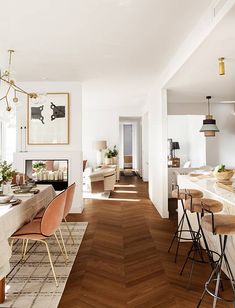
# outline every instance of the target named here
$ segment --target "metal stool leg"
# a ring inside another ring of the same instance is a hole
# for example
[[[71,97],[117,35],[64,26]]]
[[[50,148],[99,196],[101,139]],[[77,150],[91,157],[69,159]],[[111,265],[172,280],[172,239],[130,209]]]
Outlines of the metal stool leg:
[[[178,232],[178,231],[181,227],[181,223],[183,226],[184,215],[183,213],[183,216],[182,216],[180,221],[175,232],[171,242],[170,246],[168,250],[168,254],[169,253],[172,247],[174,241],[177,236]]]
[[[221,252],[220,258],[210,276],[208,281],[205,284],[205,288],[198,304],[197,307],[200,307],[202,301],[206,293],[210,294],[213,298],[213,308],[215,308],[217,304],[217,300],[220,299],[224,299],[218,295],[219,293],[219,288],[221,284],[221,275],[223,261],[225,265],[228,273],[229,278],[232,288],[234,296],[233,295],[233,300],[225,300],[231,302],[235,305],[235,289],[234,285],[235,285],[234,277],[233,275],[228,261],[225,252],[227,241],[227,235],[224,235],[223,241],[222,239],[222,235],[219,235],[220,240]],[[215,279],[216,283],[214,294],[213,292],[209,290],[209,286],[213,279],[214,281]]]
[[[183,201],[181,198],[181,203],[183,210],[183,214],[181,218],[180,223],[179,223],[176,231],[171,242],[170,246],[168,250],[169,253],[171,249],[175,239],[178,239],[175,256],[175,264],[177,260],[180,243],[180,241],[182,237],[182,233],[185,232],[189,232],[191,236],[190,240],[195,240],[195,234],[194,236],[195,231],[193,231],[188,217],[187,215],[187,211],[185,210]],[[185,219],[186,219],[188,226],[189,229],[187,230],[183,230],[183,227]]]

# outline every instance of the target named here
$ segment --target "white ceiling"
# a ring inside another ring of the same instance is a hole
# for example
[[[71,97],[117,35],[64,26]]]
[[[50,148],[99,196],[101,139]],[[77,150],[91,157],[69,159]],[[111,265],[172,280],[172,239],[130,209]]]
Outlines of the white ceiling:
[[[171,103],[190,103],[205,102],[205,95],[212,95],[212,102],[229,101],[235,101],[235,6],[222,20],[216,27],[206,40],[171,80],[167,86],[169,93],[168,101]],[[218,57],[225,57],[225,67],[226,73],[223,77],[218,74]]]
[[[93,79],[119,79],[137,77],[140,82],[142,78],[151,80],[156,75],[161,72],[179,45],[196,23],[203,12],[210,4],[212,0],[78,0],[42,0],[38,1],[26,0],[16,0],[6,1],[0,0],[1,13],[0,26],[0,59],[2,69],[7,62],[7,49],[12,48],[17,51],[13,60],[17,80],[24,81],[49,80],[60,81],[72,80],[85,81]]]

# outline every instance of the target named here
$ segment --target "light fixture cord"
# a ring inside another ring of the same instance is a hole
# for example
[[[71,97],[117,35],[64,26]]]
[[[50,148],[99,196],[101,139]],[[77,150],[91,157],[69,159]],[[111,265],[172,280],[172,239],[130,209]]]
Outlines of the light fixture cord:
[[[13,50],[9,50],[9,58],[8,73],[8,82],[10,79],[11,68],[12,60],[12,56]]]
[[[210,99],[208,97],[208,115],[210,115]]]

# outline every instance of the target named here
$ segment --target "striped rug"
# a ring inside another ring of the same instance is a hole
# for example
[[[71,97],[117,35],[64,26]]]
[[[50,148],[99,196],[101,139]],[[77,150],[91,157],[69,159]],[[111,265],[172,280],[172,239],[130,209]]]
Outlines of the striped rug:
[[[0,307],[23,308],[56,308],[58,305],[75,259],[87,227],[88,223],[86,222],[70,222],[69,225],[75,241],[75,245],[73,245],[64,222],[61,227],[65,241],[69,259],[68,260],[67,265],[65,265],[64,259],[60,252],[58,245],[54,237],[51,237],[47,239],[53,262],[59,286],[56,288],[45,245],[42,243],[37,243],[29,242],[28,251],[24,262],[20,261],[22,245],[21,241],[16,242],[13,247],[13,251],[11,259],[11,270],[6,279],[6,300]]]

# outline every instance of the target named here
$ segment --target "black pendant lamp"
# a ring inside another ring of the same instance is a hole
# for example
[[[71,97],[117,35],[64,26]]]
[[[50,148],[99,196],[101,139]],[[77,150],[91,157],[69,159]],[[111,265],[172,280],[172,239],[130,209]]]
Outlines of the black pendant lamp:
[[[208,113],[205,120],[203,120],[203,125],[200,131],[201,132],[203,132],[205,137],[214,137],[216,132],[219,132],[219,130],[216,124],[216,120],[215,119],[214,120],[212,115],[210,115],[210,102],[211,96],[206,96],[208,107]]]

